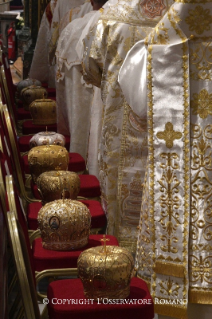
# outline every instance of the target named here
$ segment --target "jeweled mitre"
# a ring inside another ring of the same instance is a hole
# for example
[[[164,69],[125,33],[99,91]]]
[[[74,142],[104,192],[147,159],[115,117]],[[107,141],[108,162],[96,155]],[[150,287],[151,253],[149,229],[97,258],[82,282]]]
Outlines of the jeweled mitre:
[[[54,145],[65,146],[65,137],[61,134],[55,132],[51,132],[47,131],[45,132],[40,132],[36,134],[30,139],[29,143],[30,149],[37,146],[48,145]]]
[[[80,179],[77,173],[72,172],[68,171],[48,171],[50,172],[45,172],[40,175],[37,179],[37,183],[38,189],[41,195],[43,205],[44,205],[49,202],[63,198],[68,198],[73,200],[76,199],[78,194],[80,190]]]
[[[68,199],[63,199],[48,203],[43,207],[40,210],[38,214],[38,228],[41,230],[42,244],[45,249],[54,250],[69,250],[78,249],[84,247],[88,242],[91,221],[91,217],[89,209],[82,203],[77,201],[73,201]]]
[[[29,106],[29,110],[33,120],[33,123],[36,125],[48,125],[55,124],[57,120],[56,115],[56,103],[54,100],[50,99],[35,99]]]
[[[133,272],[134,262],[133,258],[131,254],[127,249],[115,246],[100,246],[88,249],[81,253],[78,259],[77,267],[79,276],[83,283],[84,293],[87,298],[91,298],[97,300],[103,298],[127,298],[130,293],[130,283],[132,276]]]
[[[38,146],[31,149],[28,154],[28,159],[30,171],[31,174],[34,182],[36,183],[37,181],[38,176],[44,172],[55,170],[66,170],[68,169],[69,159],[69,153],[64,147],[56,145],[46,145],[44,146]]]

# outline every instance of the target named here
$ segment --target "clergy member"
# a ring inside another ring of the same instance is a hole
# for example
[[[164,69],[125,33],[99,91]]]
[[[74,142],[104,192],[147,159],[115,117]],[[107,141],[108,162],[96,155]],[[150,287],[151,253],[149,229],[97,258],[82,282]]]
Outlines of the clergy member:
[[[146,122],[140,120],[127,103],[123,95],[117,80],[119,70],[129,49],[139,40],[145,38],[161,18],[168,8],[167,1],[161,0],[155,6],[155,0],[144,1],[134,0],[130,1],[124,0],[109,0],[107,9],[105,9],[99,20],[96,28],[91,28],[83,41],[85,51],[83,57],[84,77],[85,81],[101,88],[101,94],[104,106],[102,116],[99,158],[99,176],[101,185],[102,197],[102,204],[108,219],[108,234],[117,236],[120,244],[134,251],[136,247],[137,229],[139,220],[142,191],[142,183],[144,178],[145,166],[147,153],[146,134]],[[142,148],[137,146],[142,144]]]
[[[48,62],[48,44],[50,40],[51,34],[50,32],[51,28],[52,19],[57,0],[51,0],[47,6],[43,15],[38,33],[36,45],[31,66],[29,74],[29,77],[39,80],[44,83],[48,83],[48,87],[55,87],[55,68],[50,66]]]
[[[129,53],[122,67],[119,80],[127,101],[131,106],[134,112],[141,118],[147,118],[148,124],[148,162],[144,195],[142,200],[140,224],[136,257],[136,266],[139,276],[148,282],[155,302],[155,311],[160,314],[159,318],[169,318],[210,319],[212,310],[212,182],[212,77],[212,0],[199,0],[198,2],[190,0],[182,1],[177,0],[157,26],[145,40],[137,43]]]
[[[74,1],[75,5],[76,6],[71,6],[67,0],[58,0],[58,2],[55,8],[54,15],[52,20],[51,31],[51,35],[48,48],[49,50],[49,62],[51,65],[55,65],[55,54],[58,42],[58,40],[63,29],[67,24],[77,18],[83,17],[84,15],[92,10],[92,7],[90,3],[90,0],[86,0]]]
[[[93,10],[82,18],[76,19],[70,23],[68,25],[62,32],[60,36],[56,52],[57,70],[57,83],[56,87],[57,97],[57,124],[58,132],[64,134],[70,134],[71,137],[70,152],[76,152],[82,155],[86,161],[87,158],[89,135],[91,123],[91,107],[94,101],[94,105],[98,104],[97,108],[102,109],[102,102],[99,93],[94,95],[100,97],[95,101],[94,96],[93,85],[87,85],[83,79],[81,61],[79,58],[75,49],[83,30],[92,19],[97,11],[105,4],[106,0],[91,0],[91,3]],[[89,170],[92,175],[94,173]]]

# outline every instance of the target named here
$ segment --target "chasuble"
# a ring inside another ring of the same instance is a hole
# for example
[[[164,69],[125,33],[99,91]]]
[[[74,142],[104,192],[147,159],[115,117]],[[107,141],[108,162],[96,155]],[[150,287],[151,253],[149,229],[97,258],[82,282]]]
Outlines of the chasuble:
[[[152,296],[155,300],[155,312],[167,316],[179,318],[187,318],[187,303],[212,304],[212,172],[212,0],[185,1],[177,0],[155,28],[145,40],[137,43],[128,54],[120,72],[119,80],[126,99],[134,111],[141,119],[146,117],[148,124],[148,162],[141,211],[136,257],[136,267],[139,275],[150,284]],[[199,318],[204,318],[201,312]],[[127,84],[129,78],[131,85]]]
[[[131,0],[133,1],[119,0],[109,0],[96,26],[91,28],[83,40],[84,48],[83,61],[84,77],[85,81],[101,88],[101,95],[103,102],[103,110],[101,122],[101,130],[99,156],[99,176],[102,194],[102,204],[108,220],[108,226],[107,230],[108,234],[117,235],[120,244],[134,251],[136,246],[137,228],[139,220],[142,191],[142,184],[144,176],[147,153],[147,140],[146,121],[141,121],[126,102],[117,80],[119,70],[129,49],[139,40],[145,38],[161,18],[168,8],[171,2],[162,0],[152,1],[154,0],[145,1]]]
[[[51,28],[52,19],[57,0],[51,0],[47,6],[43,15],[40,26],[37,38],[35,49],[31,66],[29,74],[29,77],[39,80],[42,82],[48,83],[48,87],[55,87],[55,71],[54,67],[50,66],[48,62],[48,44],[50,40],[51,34],[50,32]]]

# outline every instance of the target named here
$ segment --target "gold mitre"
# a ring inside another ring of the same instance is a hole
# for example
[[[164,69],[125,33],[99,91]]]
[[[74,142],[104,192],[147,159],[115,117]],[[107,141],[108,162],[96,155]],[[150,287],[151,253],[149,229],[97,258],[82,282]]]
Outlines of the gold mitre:
[[[40,175],[37,179],[37,181],[38,189],[41,195],[42,200],[42,204],[44,205],[49,202],[63,198],[68,198],[73,200],[76,199],[78,194],[80,190],[80,179],[77,173],[72,172],[68,171],[48,171],[50,172],[45,172]]]
[[[30,149],[37,146],[48,145],[54,145],[65,146],[65,137],[61,134],[55,132],[49,131],[45,131],[47,132],[41,132],[36,134],[30,139],[29,144]]]
[[[77,201],[73,201],[69,199],[62,199],[47,204],[41,208],[38,214],[38,227],[41,232],[42,242],[43,248],[51,250],[69,250],[78,249],[83,247],[87,245],[89,236],[91,221],[91,217],[89,209],[82,203]]]
[[[64,147],[56,145],[46,145],[44,146],[38,146],[31,149],[28,154],[28,161],[30,170],[34,183],[36,183],[38,176],[44,172],[48,171],[59,170],[66,170],[68,169],[69,159],[69,153]]]
[[[17,84],[17,91],[20,95],[21,93],[21,91],[26,88],[32,85],[39,86],[40,86],[43,84],[38,80],[30,78],[26,78],[28,79],[25,79],[21,81]]]
[[[44,88],[40,86],[32,85],[26,88],[21,91],[21,96],[23,100],[25,110],[29,110],[29,106],[34,100],[43,98],[47,98],[48,94],[45,88]]]
[[[33,120],[33,123],[36,125],[49,125],[54,124],[57,122],[56,111],[56,103],[54,100],[50,99],[46,99],[42,98],[44,99],[37,99],[32,102],[29,106],[29,110]]]
[[[78,274],[83,283],[84,291],[85,296],[90,299],[91,298],[95,300],[101,300],[101,298],[123,299],[128,297],[130,293],[130,283],[133,273],[134,262],[133,258],[131,254],[127,249],[115,246],[99,246],[97,247],[88,249],[81,253],[78,259],[77,265],[78,269]],[[106,241],[105,237],[103,240]]]

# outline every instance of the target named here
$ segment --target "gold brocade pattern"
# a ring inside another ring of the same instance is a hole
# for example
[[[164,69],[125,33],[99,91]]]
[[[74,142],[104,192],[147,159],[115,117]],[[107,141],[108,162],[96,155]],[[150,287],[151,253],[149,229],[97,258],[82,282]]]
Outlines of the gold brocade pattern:
[[[211,30],[212,24],[212,16],[210,13],[209,9],[205,9],[201,6],[197,6],[194,10],[189,10],[189,17],[188,15],[185,19],[185,21],[189,26],[189,30],[192,31],[196,32],[199,35],[203,34],[204,31],[208,31]]]
[[[193,94],[193,98],[191,101],[191,107],[193,111],[193,114],[197,115],[197,114],[203,119],[207,118],[209,116],[207,115],[212,115],[212,92],[210,95],[209,92],[205,89],[203,89],[198,93]]]
[[[190,64],[191,62],[190,76],[192,80],[205,80],[212,81],[212,42],[210,41],[201,42],[197,41],[193,41],[193,43],[191,43],[190,52]]]
[[[173,146],[173,141],[182,137],[182,134],[183,133],[174,131],[173,126],[173,124],[169,122],[168,121],[165,125],[165,130],[163,132],[159,132],[157,133],[157,137],[160,139],[165,140],[167,149],[168,148],[172,148]]]
[[[162,251],[171,253],[176,254],[178,251],[178,244],[177,231],[179,224],[181,224],[178,211],[181,204],[180,198],[178,195],[180,182],[177,178],[175,170],[179,169],[179,165],[177,163],[179,160],[179,156],[175,153],[162,153],[161,157],[165,162],[161,163],[160,166],[163,170],[162,178],[157,182],[161,185],[160,192],[161,190],[160,201],[160,205],[162,210],[160,214],[161,216],[159,221],[164,231],[161,236],[161,240],[164,244],[160,246]]]

